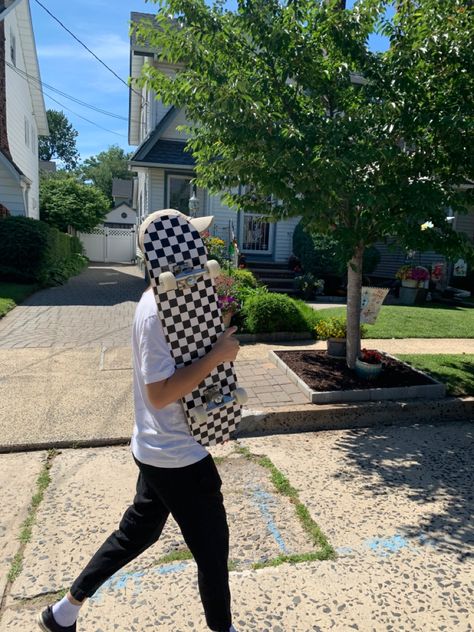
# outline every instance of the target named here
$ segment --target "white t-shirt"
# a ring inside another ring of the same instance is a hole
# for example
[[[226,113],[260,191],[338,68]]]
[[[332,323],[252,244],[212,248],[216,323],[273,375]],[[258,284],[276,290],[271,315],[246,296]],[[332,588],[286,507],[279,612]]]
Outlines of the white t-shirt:
[[[208,452],[191,435],[181,402],[176,402],[158,410],[150,404],[147,397],[145,385],[169,378],[175,371],[175,364],[168,347],[158,315],[154,294],[151,289],[143,293],[136,309],[133,325],[132,340],[135,422],[131,444],[132,453],[139,462],[154,466],[168,468],[176,468],[188,466],[207,456]]]

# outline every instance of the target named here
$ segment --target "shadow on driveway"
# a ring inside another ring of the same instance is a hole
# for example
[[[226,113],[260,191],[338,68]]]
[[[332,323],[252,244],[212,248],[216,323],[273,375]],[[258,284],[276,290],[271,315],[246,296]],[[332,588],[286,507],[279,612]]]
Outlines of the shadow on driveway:
[[[129,301],[138,302],[146,286],[142,275],[135,265],[91,263],[82,273],[68,280],[64,285],[48,288],[32,295],[21,305],[30,306],[71,306],[75,305],[98,306],[112,306]]]

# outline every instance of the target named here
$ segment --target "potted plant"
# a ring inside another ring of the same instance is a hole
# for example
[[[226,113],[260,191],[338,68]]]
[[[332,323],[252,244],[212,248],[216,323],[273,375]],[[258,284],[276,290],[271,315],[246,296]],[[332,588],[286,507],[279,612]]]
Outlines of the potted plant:
[[[345,358],[346,354],[346,337],[347,331],[346,320],[343,318],[333,317],[328,319],[322,319],[318,321],[314,329],[318,339],[325,340],[327,341],[327,354],[331,357]]]
[[[383,357],[381,353],[375,350],[362,349],[360,353],[360,357],[356,359],[355,370],[358,377],[370,380],[374,379],[381,373],[383,366],[382,361]]]
[[[219,275],[215,280],[215,287],[218,299],[218,304],[221,310],[222,315],[225,327],[229,327],[231,322],[232,316],[240,310],[240,304],[235,292],[236,286],[236,279],[228,275]]]
[[[403,287],[416,288],[424,288],[426,283],[430,280],[430,273],[427,268],[420,266],[403,265],[396,273],[396,278],[400,280]]]
[[[294,284],[296,289],[301,292],[305,300],[310,300],[314,298],[317,294],[321,293],[324,287],[324,281],[316,278],[313,274],[309,273],[305,273],[304,275],[296,276],[294,279]]]

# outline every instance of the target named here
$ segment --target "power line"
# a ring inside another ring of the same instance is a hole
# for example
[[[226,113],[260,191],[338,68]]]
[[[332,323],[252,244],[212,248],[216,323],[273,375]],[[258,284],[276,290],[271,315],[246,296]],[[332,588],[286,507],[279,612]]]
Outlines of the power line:
[[[63,104],[57,100],[45,91],[46,96],[53,101],[58,104],[62,107],[68,110],[76,116],[97,127],[105,131],[122,137],[127,138],[128,137],[124,134],[110,130],[79,114]]]
[[[110,72],[122,83],[129,89],[130,89],[142,98],[146,102],[142,94],[133,88],[125,81],[110,67],[101,59],[83,42],[58,18],[43,4],[38,0],[34,1],[40,6],[67,32],[82,46],[100,63]]]
[[[56,88],[50,85],[20,69],[14,66],[14,65],[7,61],[6,65],[23,77],[33,81],[42,87],[52,91],[77,103],[78,104],[91,109],[99,113],[121,120],[128,121],[128,118],[102,109],[98,107],[83,101]]]

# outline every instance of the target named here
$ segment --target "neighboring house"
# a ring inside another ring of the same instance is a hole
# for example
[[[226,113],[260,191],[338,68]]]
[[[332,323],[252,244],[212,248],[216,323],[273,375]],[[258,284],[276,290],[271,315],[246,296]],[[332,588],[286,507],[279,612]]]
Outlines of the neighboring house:
[[[187,135],[175,129],[187,121],[184,111],[171,107],[166,107],[155,99],[153,92],[143,89],[141,95],[135,85],[130,92],[129,143],[137,148],[130,161],[132,169],[137,172],[137,210],[139,223],[151,212],[165,208],[174,208],[189,214],[188,203],[191,195],[190,182],[194,175],[194,160],[190,153],[184,151]],[[298,219],[294,218],[276,223],[263,222],[255,213],[237,212],[223,203],[220,197],[198,188],[199,215],[212,215],[216,218],[211,232],[227,241],[234,232],[241,251],[252,261],[273,261],[286,263],[292,251],[292,235]],[[137,44],[136,40],[132,35],[131,49],[130,76],[136,79],[145,63],[156,63],[167,72],[173,73],[177,68],[157,60],[150,49]],[[154,19],[152,14],[131,13],[132,22]]]
[[[187,136],[176,128],[186,123],[185,111],[158,102],[153,91],[138,88],[135,82],[130,92],[129,131],[129,144],[137,147],[130,161],[132,169],[137,172],[136,205],[139,223],[152,211],[172,207],[189,214],[190,181],[194,175],[194,160],[191,154],[185,151]],[[197,194],[200,205],[199,214],[215,216],[213,232],[227,241],[233,230],[237,239],[239,248],[246,256],[248,261],[286,263],[292,252],[293,231],[300,218],[271,223],[260,221],[260,217],[253,213],[237,212],[224,204],[219,196],[209,194],[206,190],[198,189]],[[149,47],[139,44],[133,35],[131,41],[130,74],[132,79],[137,79],[145,63],[155,65],[171,76],[178,67],[165,63]],[[406,261],[406,253],[401,250],[393,251],[383,244],[377,244],[382,259],[373,275],[393,280],[396,270]],[[466,233],[474,242],[474,214],[454,218],[454,227]],[[414,261],[421,266],[445,260],[439,254],[430,252],[416,254]],[[134,12],[130,16],[133,23],[154,20],[154,15]]]
[[[106,216],[103,221],[103,226],[110,228],[117,228],[130,229],[137,225],[137,213],[127,202],[121,202],[118,206],[114,207]]]
[[[122,203],[126,203],[130,206],[132,205],[133,189],[133,180],[129,179],[125,179],[113,178],[112,183],[112,197],[114,202],[114,206],[117,206]]]
[[[86,255],[92,262],[122,262],[129,263],[135,259],[136,251],[136,235],[137,213],[132,207],[132,194],[133,180],[112,179],[112,195],[115,206],[107,214],[102,222],[90,233],[77,233],[84,247]]]
[[[40,81],[40,76],[30,10],[29,0],[0,0],[0,204],[8,214],[25,216],[39,219],[39,182],[38,135],[49,135],[46,111]]]

